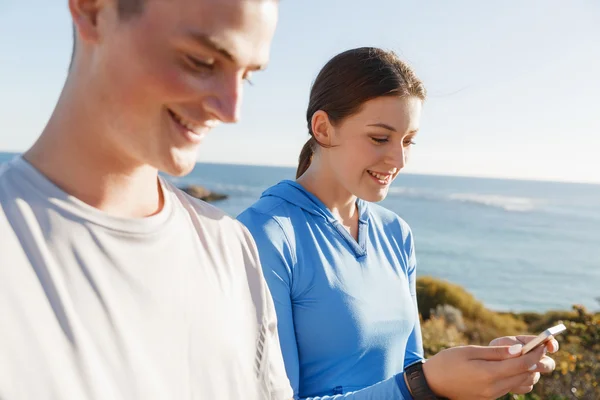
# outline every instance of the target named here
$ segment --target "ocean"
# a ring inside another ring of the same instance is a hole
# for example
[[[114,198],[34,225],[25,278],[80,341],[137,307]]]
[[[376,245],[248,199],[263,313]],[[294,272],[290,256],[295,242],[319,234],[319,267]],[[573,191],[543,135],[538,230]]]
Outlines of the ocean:
[[[395,212],[408,222],[414,233],[418,264],[418,274],[439,277],[463,286],[489,308],[501,311],[545,311],[557,309],[568,309],[575,304],[581,304],[591,310],[600,310],[600,185],[402,174],[392,184],[389,195],[381,204]],[[214,204],[234,217],[254,202],[266,188],[283,179],[294,179],[295,168],[198,163],[192,173],[182,178],[169,178],[179,185],[196,184],[230,195],[228,199]],[[11,158],[10,154],[0,152],[0,163]]]

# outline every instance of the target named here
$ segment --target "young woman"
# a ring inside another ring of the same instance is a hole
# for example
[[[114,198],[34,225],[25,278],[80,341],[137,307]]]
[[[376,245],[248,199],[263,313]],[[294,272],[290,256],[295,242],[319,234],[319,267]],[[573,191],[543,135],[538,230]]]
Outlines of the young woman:
[[[286,367],[296,398],[339,396],[355,399],[429,399],[440,397],[471,399],[494,399],[510,391],[521,393],[529,391],[539,378],[539,372],[551,372],[555,365],[542,348],[520,357],[520,346],[531,337],[496,339],[494,347],[469,346],[445,350],[423,363],[423,351],[415,289],[416,263],[413,237],[409,226],[394,213],[375,204],[386,197],[390,185],[403,168],[418,130],[425,88],[410,68],[392,53],[375,48],[359,48],[341,53],[328,62],[319,74],[312,88],[307,114],[308,129],[311,136],[301,152],[296,181],[284,181],[267,190],[257,202],[238,217],[248,228],[256,241],[266,278],[276,306],[280,340]],[[548,348],[558,350],[554,341]]]

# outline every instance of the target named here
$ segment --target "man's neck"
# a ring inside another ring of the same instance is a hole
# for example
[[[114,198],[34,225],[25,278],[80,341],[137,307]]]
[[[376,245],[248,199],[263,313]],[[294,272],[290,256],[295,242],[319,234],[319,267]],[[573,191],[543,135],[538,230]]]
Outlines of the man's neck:
[[[95,208],[114,216],[129,218],[140,218],[158,213],[162,208],[164,200],[162,191],[158,182],[158,173],[156,169],[127,158],[103,142],[102,123],[94,124],[83,109],[78,109],[77,102],[70,102],[62,97],[48,124],[35,144],[24,155],[25,159],[62,190]],[[86,131],[82,133],[82,126]]]

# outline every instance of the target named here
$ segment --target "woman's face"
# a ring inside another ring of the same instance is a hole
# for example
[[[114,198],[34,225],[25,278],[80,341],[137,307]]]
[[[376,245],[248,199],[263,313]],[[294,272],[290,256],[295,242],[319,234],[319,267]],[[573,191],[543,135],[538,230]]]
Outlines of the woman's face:
[[[405,97],[385,96],[373,99],[363,104],[359,112],[345,119],[335,126],[329,125],[331,147],[319,149],[327,167],[339,183],[345,190],[359,198],[372,202],[382,201],[386,196],[391,183],[404,167],[414,138],[419,128],[423,100],[415,97]]]

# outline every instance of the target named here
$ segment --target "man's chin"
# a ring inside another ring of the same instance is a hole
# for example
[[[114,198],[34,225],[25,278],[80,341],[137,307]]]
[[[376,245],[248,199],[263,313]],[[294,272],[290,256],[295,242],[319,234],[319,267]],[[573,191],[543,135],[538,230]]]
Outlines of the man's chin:
[[[160,171],[174,177],[182,177],[188,174],[193,170],[195,166],[197,161],[196,157],[196,153],[192,154],[181,155],[178,157],[171,157],[167,162],[163,162],[160,169],[158,168]]]
[[[191,163],[187,165],[178,165],[163,171],[161,172],[164,172],[171,176],[176,177],[182,177],[188,175],[193,169],[195,165],[195,163]]]

